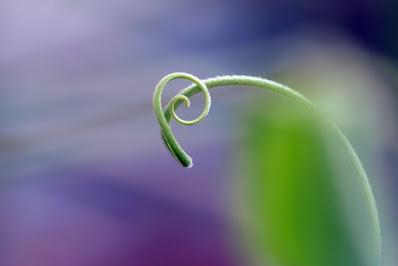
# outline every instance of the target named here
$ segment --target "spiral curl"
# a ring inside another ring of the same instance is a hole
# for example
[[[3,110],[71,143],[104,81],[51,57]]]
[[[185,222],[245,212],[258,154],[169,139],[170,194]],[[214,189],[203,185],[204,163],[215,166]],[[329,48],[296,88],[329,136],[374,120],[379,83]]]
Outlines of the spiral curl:
[[[154,108],[157,117],[161,128],[161,132],[164,143],[176,160],[186,167],[192,167],[192,159],[181,147],[178,143],[173,134],[170,127],[170,118],[166,118],[166,114],[170,114],[179,123],[185,125],[193,125],[198,123],[206,117],[210,109],[211,103],[211,98],[207,86],[198,78],[190,74],[177,72],[179,73],[173,73],[166,76],[160,81],[156,87],[153,100]],[[203,111],[198,118],[191,120],[184,120],[179,117],[178,116],[175,111],[178,106],[183,102],[185,102],[186,108],[190,107],[190,102],[189,97],[181,93],[172,98],[166,109],[168,112],[163,113],[161,102],[161,95],[164,88],[167,83],[175,79],[181,79],[191,80],[203,93],[205,97],[205,105]]]

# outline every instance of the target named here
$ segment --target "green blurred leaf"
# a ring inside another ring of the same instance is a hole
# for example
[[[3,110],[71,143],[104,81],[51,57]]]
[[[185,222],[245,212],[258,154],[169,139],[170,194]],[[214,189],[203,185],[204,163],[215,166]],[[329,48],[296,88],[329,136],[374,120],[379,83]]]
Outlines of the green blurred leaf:
[[[353,234],[343,210],[336,182],[336,173],[341,173],[333,169],[334,165],[330,160],[320,128],[310,116],[293,108],[290,103],[283,101],[271,105],[268,101],[253,105],[245,111],[245,117],[242,121],[245,132],[241,147],[242,157],[240,170],[243,175],[244,200],[244,207],[248,220],[247,231],[257,259],[264,263],[273,261],[276,265],[291,266],[348,266],[365,265],[362,248]],[[356,178],[352,175],[347,177]]]

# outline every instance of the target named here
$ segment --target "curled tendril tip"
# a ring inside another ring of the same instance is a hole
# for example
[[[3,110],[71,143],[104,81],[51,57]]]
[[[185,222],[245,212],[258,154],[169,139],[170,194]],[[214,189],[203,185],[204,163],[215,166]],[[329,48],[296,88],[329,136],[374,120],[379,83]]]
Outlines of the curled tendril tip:
[[[170,115],[179,123],[185,125],[194,125],[198,123],[206,117],[209,111],[211,103],[211,98],[207,87],[201,80],[194,76],[186,73],[173,73],[164,77],[158,84],[155,90],[153,101],[155,112],[161,128],[161,132],[164,143],[176,160],[186,167],[192,167],[192,159],[181,147],[175,138],[170,127],[170,116],[167,119],[166,113]],[[192,81],[203,93],[205,97],[205,106],[203,111],[198,118],[191,120],[184,120],[179,117],[178,116],[175,111],[178,106],[185,101],[186,107],[190,107],[190,101],[188,96],[181,93],[173,98],[168,105],[167,112],[163,113],[161,102],[161,94],[165,85],[175,79],[186,79]]]

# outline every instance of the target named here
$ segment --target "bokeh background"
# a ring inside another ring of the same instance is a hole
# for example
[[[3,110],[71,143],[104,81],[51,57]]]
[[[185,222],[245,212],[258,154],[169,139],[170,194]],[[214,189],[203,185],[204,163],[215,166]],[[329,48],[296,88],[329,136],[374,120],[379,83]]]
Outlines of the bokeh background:
[[[182,1],[96,0],[0,0],[0,266],[90,265],[181,266],[264,265],[298,266],[341,265],[373,265],[368,213],[354,172],[337,141],[298,107],[276,95],[242,87],[221,88],[211,91],[213,104],[209,116],[197,126],[187,127],[171,123],[177,138],[194,159],[195,166],[188,170],[177,164],[162,143],[151,102],[155,85],[167,73],[182,71],[204,78],[228,74],[244,74],[271,78],[297,89],[315,101],[345,132],[360,156],[368,173],[380,212],[383,240],[382,265],[395,266],[398,262],[398,168],[397,118],[398,82],[398,2],[385,0],[375,1],[347,0],[343,1],[243,0]],[[191,109],[177,111],[185,119],[197,117],[203,107],[203,97],[193,96]],[[177,80],[168,85],[163,95],[164,103],[190,82]]]

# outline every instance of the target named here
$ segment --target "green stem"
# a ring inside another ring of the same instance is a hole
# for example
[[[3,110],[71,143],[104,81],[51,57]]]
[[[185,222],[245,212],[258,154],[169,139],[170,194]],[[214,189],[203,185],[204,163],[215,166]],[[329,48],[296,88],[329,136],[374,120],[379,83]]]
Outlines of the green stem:
[[[153,101],[155,113],[160,124],[162,138],[166,146],[175,159],[185,167],[193,167],[192,158],[183,150],[175,138],[170,127],[171,117],[175,118],[177,122],[186,125],[193,125],[205,118],[209,111],[211,100],[208,89],[222,86],[237,85],[255,87],[272,91],[287,97],[298,103],[302,104],[318,114],[320,114],[319,109],[307,98],[300,93],[286,86],[267,79],[248,76],[224,76],[202,80],[202,81],[194,76],[184,73],[173,73],[164,77],[158,84],[155,90]],[[367,175],[358,156],[350,143],[337,125],[333,123],[332,124],[345,151],[354,165],[357,174],[363,191],[368,209],[372,220],[376,254],[378,262],[381,255],[381,237],[378,212],[375,201]],[[196,119],[189,121],[182,120],[176,115],[175,111],[184,101],[189,108],[190,103],[189,98],[202,91],[205,96],[205,107],[201,115]],[[173,98],[163,112],[161,101],[161,95],[164,87],[169,81],[180,78],[187,79],[195,83],[181,91],[177,96]]]

